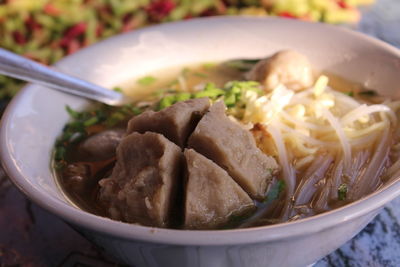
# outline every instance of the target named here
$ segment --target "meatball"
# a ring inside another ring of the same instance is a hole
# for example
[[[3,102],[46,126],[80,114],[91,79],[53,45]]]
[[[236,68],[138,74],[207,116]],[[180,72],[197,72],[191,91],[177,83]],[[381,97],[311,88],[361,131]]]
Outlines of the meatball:
[[[275,88],[280,84],[285,85],[288,89],[295,90],[300,90],[312,86],[314,80],[312,68],[311,64],[305,56],[297,52],[290,50],[285,50],[276,53],[270,57],[260,61],[248,72],[245,75],[246,79],[251,80],[259,81],[265,86],[265,90],[269,91]]]
[[[125,133],[124,129],[114,129],[110,130],[107,130],[103,132],[98,133],[90,137],[84,141],[80,146],[80,152],[88,156],[92,160],[103,160],[108,159],[115,156],[116,147],[117,147],[122,138]]]

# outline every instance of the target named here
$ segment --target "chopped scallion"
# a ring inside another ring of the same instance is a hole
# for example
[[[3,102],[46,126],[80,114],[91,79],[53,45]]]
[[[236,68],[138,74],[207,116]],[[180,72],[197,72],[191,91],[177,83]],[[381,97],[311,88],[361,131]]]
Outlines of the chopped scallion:
[[[158,110],[161,110],[174,104],[175,102],[176,104],[176,95],[166,95],[168,96],[164,96],[160,101],[158,106]]]
[[[66,105],[66,110],[71,117],[76,119],[80,117],[81,113],[74,110],[70,107],[71,106]]]
[[[113,113],[112,113],[108,119],[107,118],[106,125],[110,127],[114,126],[125,119],[125,115],[121,112],[117,111]]]
[[[236,69],[243,72],[245,71],[249,71],[258,61],[261,61],[258,59],[240,59],[236,60],[231,60],[224,63],[227,66],[231,68]]]
[[[88,119],[83,122],[84,127],[86,127],[94,125],[99,122],[99,121],[98,117],[92,117]]]
[[[225,91],[216,87],[215,84],[211,83],[207,83],[204,89],[194,94],[194,98],[208,97],[214,100],[218,97],[224,95],[225,93]]]
[[[143,77],[137,80],[137,83],[143,86],[147,86],[153,84],[156,80],[156,78],[152,76],[147,76]]]
[[[66,148],[63,146],[60,146],[56,147],[56,148],[54,157],[56,161],[60,161],[65,159],[66,152]]]
[[[179,101],[183,101],[187,100],[191,98],[191,94],[189,93],[178,93],[176,96],[176,101],[179,102]]]

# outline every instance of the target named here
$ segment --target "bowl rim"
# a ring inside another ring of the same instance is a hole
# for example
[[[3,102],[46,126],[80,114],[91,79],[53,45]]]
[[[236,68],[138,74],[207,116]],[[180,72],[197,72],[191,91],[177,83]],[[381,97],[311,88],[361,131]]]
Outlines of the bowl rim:
[[[87,230],[93,230],[123,240],[135,240],[163,244],[204,246],[209,245],[233,245],[282,240],[312,234],[352,220],[358,217],[374,212],[381,208],[388,202],[400,195],[400,178],[367,196],[343,207],[321,214],[300,220],[272,225],[241,229],[217,230],[183,230],[156,228],[125,223],[94,215],[59,201],[55,201],[47,194],[31,186],[20,171],[17,164],[10,155],[7,143],[10,137],[7,130],[10,126],[12,114],[18,107],[19,103],[35,85],[30,84],[25,87],[12,99],[2,117],[0,132],[0,144],[2,148],[0,152],[3,167],[11,180],[27,197],[40,206],[70,223],[80,226]],[[284,21],[288,23],[304,24],[305,27],[322,27],[340,32],[345,36],[351,36],[372,44],[390,53],[395,57],[400,58],[400,50],[384,42],[354,31],[320,23],[312,23],[281,18],[239,17],[211,17],[193,19],[183,22],[173,22],[147,27],[131,32],[120,34],[81,50],[59,61],[56,65],[62,65],[66,58],[72,59],[77,58],[81,55],[87,53],[94,47],[103,46],[127,35],[138,34],[150,30],[167,28],[186,23],[188,27],[195,23],[203,23],[208,24],[241,20],[246,21],[263,21],[267,23],[271,21]]]

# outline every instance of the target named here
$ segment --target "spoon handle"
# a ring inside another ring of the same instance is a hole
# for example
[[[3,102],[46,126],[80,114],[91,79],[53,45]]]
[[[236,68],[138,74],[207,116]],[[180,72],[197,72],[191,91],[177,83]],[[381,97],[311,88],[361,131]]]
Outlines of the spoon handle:
[[[60,72],[21,56],[4,49],[0,48],[0,74],[31,82],[37,83],[42,85],[68,93],[84,97],[111,105],[120,105],[128,102],[128,99],[123,95],[119,93],[80,79]]]

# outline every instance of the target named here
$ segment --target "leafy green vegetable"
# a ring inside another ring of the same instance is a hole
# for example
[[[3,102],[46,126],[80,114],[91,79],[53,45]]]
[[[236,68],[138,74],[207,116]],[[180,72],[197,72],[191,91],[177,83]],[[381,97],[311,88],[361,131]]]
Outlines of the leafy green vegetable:
[[[342,200],[340,201],[346,200],[348,189],[348,187],[346,183],[342,183],[338,188],[338,200]]]
[[[243,72],[248,71],[257,63],[261,60],[259,59],[239,59],[235,60],[231,60],[224,63],[224,65],[238,70]]]
[[[56,149],[55,154],[54,156],[55,160],[59,161],[64,160],[66,152],[66,148],[62,146],[58,146]]]
[[[83,126],[86,127],[88,127],[94,125],[99,122],[99,118],[97,117],[92,117],[88,119],[83,122]]]
[[[286,186],[285,182],[282,180],[278,180],[271,188],[268,192],[268,193],[264,201],[264,203],[278,199],[281,192],[283,192]]]
[[[373,96],[377,96],[377,92],[373,90],[363,90],[365,91],[360,91],[358,94],[362,96],[369,96],[367,97]]]
[[[57,139],[54,152],[55,166],[58,169],[62,169],[65,165],[67,150],[70,144],[78,143],[85,138],[91,133],[91,127],[109,128],[129,119],[133,116],[140,114],[143,110],[133,104],[129,104],[119,107],[114,107],[103,104],[97,105],[90,110],[79,112],[66,105],[66,109],[72,120],[65,125],[62,135]]]
[[[130,108],[130,112],[134,115],[138,115],[142,113],[144,111],[142,110],[138,107],[131,105]]]
[[[156,78],[152,76],[147,76],[143,77],[137,80],[137,83],[143,86],[147,86],[153,84],[156,80]]]
[[[117,124],[123,120],[124,120],[125,116],[122,112],[117,111],[112,113],[111,113],[110,117],[107,119],[106,124],[109,127],[111,127]]]
[[[246,220],[252,216],[255,212],[255,210],[250,210],[242,214],[232,214],[229,218],[227,223],[220,228],[223,229],[229,229],[238,227],[241,224]]]
[[[354,97],[354,92],[352,91],[347,91],[349,92],[345,92],[343,93],[351,97]]]

